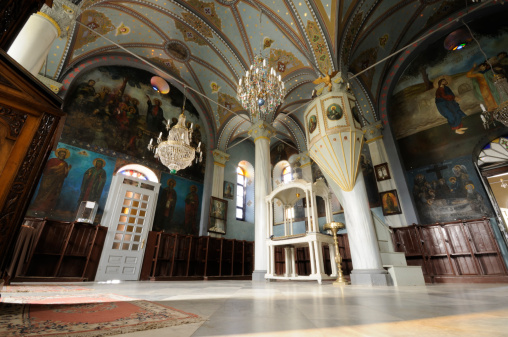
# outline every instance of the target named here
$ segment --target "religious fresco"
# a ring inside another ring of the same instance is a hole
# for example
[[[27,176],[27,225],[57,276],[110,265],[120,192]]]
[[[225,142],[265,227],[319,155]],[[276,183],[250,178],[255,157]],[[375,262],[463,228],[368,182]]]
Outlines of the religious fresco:
[[[270,159],[272,166],[283,160],[288,160],[293,154],[297,154],[299,152],[291,141],[287,141],[285,142],[291,145],[291,146],[281,142],[278,143],[273,146],[270,152]]]
[[[40,217],[46,217],[61,221],[74,221],[78,209],[81,201],[94,201],[100,203],[95,222],[100,222],[108,194],[115,166],[115,159],[104,155],[58,142],[57,148],[51,155],[47,162],[36,190],[27,212],[27,216]]]
[[[128,155],[138,159],[148,166],[161,166],[160,162],[154,158],[153,153],[147,150],[147,145],[151,138],[157,138],[162,131],[166,137],[167,133],[164,123],[170,122],[171,126],[177,123],[183,104],[183,94],[170,84],[170,92],[164,95],[154,91],[150,84],[150,79],[154,75],[146,71],[132,68],[112,66],[97,68],[83,74],[76,80],[76,84],[68,93],[65,110],[68,114],[61,138],[63,142],[87,147],[91,146],[101,150],[107,150]],[[198,143],[202,142],[201,148],[206,149],[206,137],[203,133],[204,125],[192,103],[187,99],[185,106],[188,127],[193,122],[193,130],[191,146],[196,147]],[[203,151],[203,161],[178,172],[178,175],[192,180],[203,181],[206,164],[206,151]]]
[[[203,184],[185,179],[162,171],[161,178],[161,184],[152,231],[163,231],[169,233],[199,235],[200,218],[203,193]]]
[[[390,122],[407,170],[469,154],[480,138],[493,129],[503,127],[492,119],[492,111],[508,98],[493,82],[494,74],[504,77],[508,75],[508,25],[506,21],[506,11],[471,23],[470,27],[486,55],[488,60],[473,40],[462,49],[453,51],[445,48],[445,44],[449,43],[445,36],[425,47],[425,53],[419,53],[404,71],[394,89],[390,104]],[[466,27],[462,27],[460,32],[455,31],[451,37],[469,34]],[[486,112],[482,112],[482,104]]]
[[[483,217],[492,217],[493,213],[484,190],[468,155],[463,157],[451,160],[409,171],[408,176],[409,187],[414,199],[417,211],[420,218],[420,223],[425,224],[429,224],[437,222],[446,222],[460,219],[462,220],[475,219]]]

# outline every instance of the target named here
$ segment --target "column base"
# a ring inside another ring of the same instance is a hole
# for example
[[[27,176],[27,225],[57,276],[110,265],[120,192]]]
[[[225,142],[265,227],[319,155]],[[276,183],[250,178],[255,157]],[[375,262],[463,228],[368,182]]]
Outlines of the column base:
[[[391,278],[386,270],[382,269],[355,269],[350,273],[351,281],[351,285],[362,285],[383,286],[392,286]]]
[[[252,274],[252,281],[266,281],[265,276],[267,273],[267,271],[265,270],[255,270]]]

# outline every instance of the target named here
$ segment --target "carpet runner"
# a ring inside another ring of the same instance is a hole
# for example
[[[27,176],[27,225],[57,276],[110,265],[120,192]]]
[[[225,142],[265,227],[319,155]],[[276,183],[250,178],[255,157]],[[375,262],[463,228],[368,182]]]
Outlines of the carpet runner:
[[[149,301],[133,300],[135,301],[112,301],[70,304],[28,304],[0,303],[0,336],[52,337],[90,337],[107,336],[145,330],[155,329],[203,321],[204,319],[194,314],[181,311],[173,308]]]

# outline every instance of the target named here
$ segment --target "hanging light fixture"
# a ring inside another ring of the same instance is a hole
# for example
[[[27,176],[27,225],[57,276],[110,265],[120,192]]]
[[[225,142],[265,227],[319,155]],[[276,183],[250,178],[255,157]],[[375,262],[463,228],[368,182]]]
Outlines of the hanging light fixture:
[[[283,102],[285,94],[285,88],[280,75],[271,67],[269,67],[267,60],[262,54],[263,47],[263,43],[261,40],[260,54],[254,57],[254,62],[244,76],[240,77],[237,90],[237,97],[240,101],[243,107],[248,110],[251,116],[251,120],[257,117],[264,120],[268,114],[275,110],[276,107]],[[260,28],[262,12],[260,9]]]
[[[168,133],[167,140],[163,140],[163,131],[156,140],[157,144],[153,144],[153,139],[151,139],[147,149],[154,152],[154,157],[159,159],[169,169],[171,174],[175,174],[179,170],[183,169],[191,165],[194,159],[196,163],[202,161],[202,152],[200,148],[201,142],[194,148],[189,144],[192,138],[193,126],[192,122],[189,128],[186,127],[185,106],[186,99],[184,86],[184,100],[182,110],[177,123],[172,129],[170,126],[170,120],[167,121],[166,128],[169,132]]]
[[[169,93],[170,89],[169,84],[162,78],[158,76],[153,76],[151,79],[151,84],[153,89],[158,92],[162,94],[166,94]]]

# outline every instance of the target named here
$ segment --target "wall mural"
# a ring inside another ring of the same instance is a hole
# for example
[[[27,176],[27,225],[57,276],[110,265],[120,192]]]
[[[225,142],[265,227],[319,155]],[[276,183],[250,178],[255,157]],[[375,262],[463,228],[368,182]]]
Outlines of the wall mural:
[[[199,235],[199,229],[201,210],[203,191],[203,184],[185,179],[162,171],[161,180],[161,184],[152,231],[163,231],[169,233]]]
[[[452,221],[460,219],[472,219],[484,217],[492,217],[493,213],[484,190],[472,164],[470,156],[466,156],[451,160],[409,171],[408,174],[409,186],[414,198],[416,207],[422,224]]]
[[[463,50],[451,51],[445,48],[445,36],[425,48],[425,52],[420,53],[404,71],[394,89],[390,104],[390,117],[392,128],[397,139],[406,169],[411,169],[470,154],[479,139],[494,128],[503,127],[499,122],[494,122],[491,113],[500,103],[508,99],[506,95],[495,87],[493,83],[494,71],[497,75],[506,77],[508,73],[508,25],[506,21],[506,11],[474,22],[470,23],[471,30],[480,43],[488,58],[488,62],[476,43],[472,40]],[[463,32],[455,33],[451,37],[469,34],[464,26]],[[482,114],[481,103],[487,112]]]
[[[271,150],[270,153],[270,158],[272,166],[272,167],[276,164],[282,160],[288,160],[293,154],[297,154],[298,152],[295,145],[291,142],[290,141],[286,141],[287,143],[292,145],[293,146],[288,146],[287,144],[280,142],[274,145]]]
[[[47,162],[35,193],[27,212],[27,216],[46,217],[56,220],[65,221],[74,221],[79,205],[81,201],[95,201],[99,203],[99,207],[95,222],[100,222],[106,201],[115,166],[115,159],[104,155],[58,142],[57,148],[51,155]]]
[[[153,74],[139,69],[115,66],[99,67],[83,74],[76,81],[76,85],[70,89],[65,110],[68,114],[61,138],[66,143],[79,145],[83,147],[92,145],[99,150],[107,149],[135,157],[149,166],[149,163],[161,165],[146,148],[150,138],[158,136],[161,131],[167,134],[163,123],[169,120],[172,126],[176,124],[183,104],[183,94],[171,84],[169,94],[163,95],[153,90],[150,84],[150,80]],[[207,149],[203,123],[191,102],[187,99],[185,116],[189,125],[194,123],[191,145],[196,147],[199,142],[203,142],[202,148]],[[206,163],[205,157],[202,162],[191,166],[176,173],[180,176],[203,182]],[[205,150],[202,157],[206,156]]]

